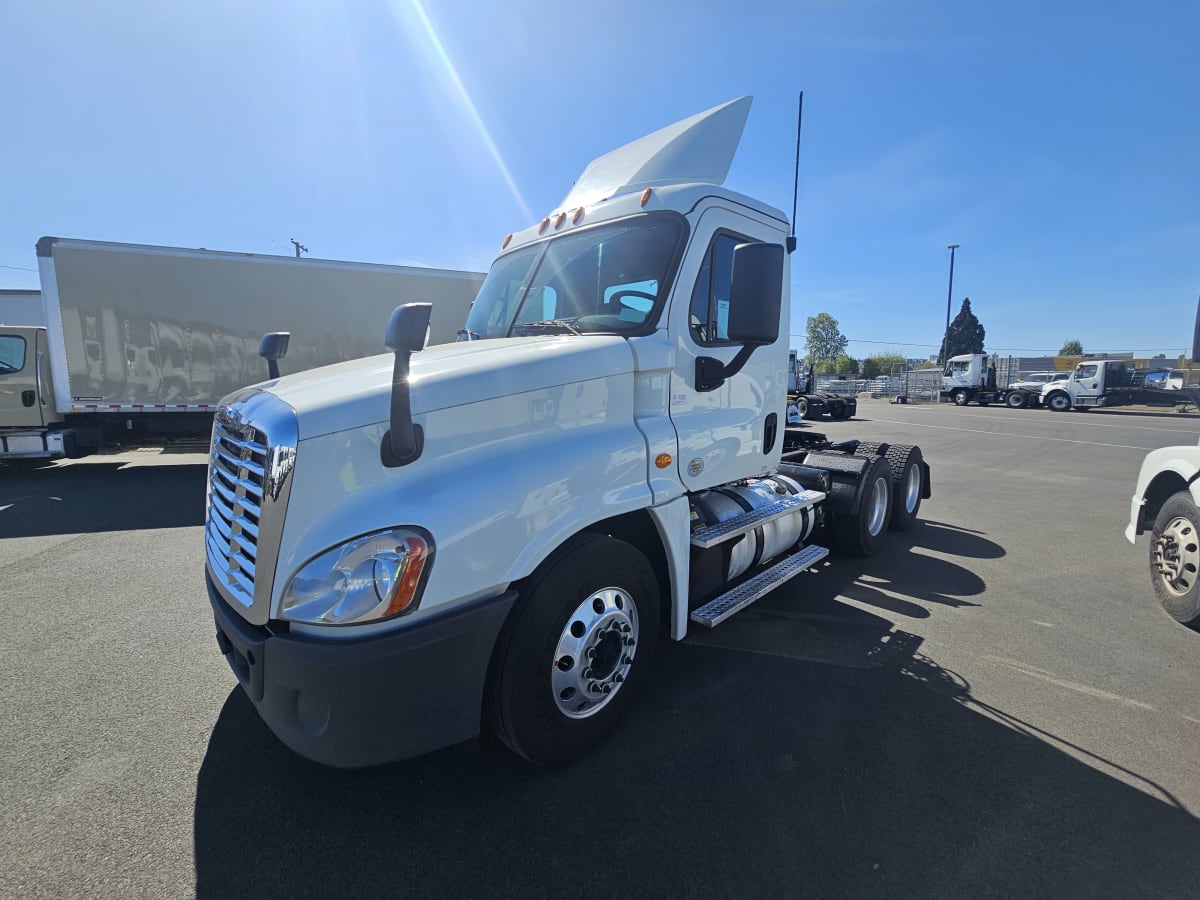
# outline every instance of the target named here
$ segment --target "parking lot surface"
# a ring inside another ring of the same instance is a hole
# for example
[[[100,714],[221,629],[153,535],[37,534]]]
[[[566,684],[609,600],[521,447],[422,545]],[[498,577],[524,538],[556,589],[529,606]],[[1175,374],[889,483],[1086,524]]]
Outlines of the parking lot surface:
[[[814,424],[832,437],[919,443],[933,469],[933,491],[918,526],[866,561],[832,557],[718,628],[660,648],[655,677],[621,730],[592,755],[559,772],[533,772],[486,739],[387,768],[343,773],[309,764],[284,749],[262,725],[216,650],[203,582],[204,455],[131,452],[26,472],[0,471],[0,828],[0,895],[17,897],[616,896],[745,897],[1196,896],[1200,879],[1200,760],[1200,638],[1158,610],[1148,581],[1145,537],[1134,548],[1122,538],[1137,470],[1146,451],[1200,438],[1197,418],[900,405],[861,402],[857,420]]]

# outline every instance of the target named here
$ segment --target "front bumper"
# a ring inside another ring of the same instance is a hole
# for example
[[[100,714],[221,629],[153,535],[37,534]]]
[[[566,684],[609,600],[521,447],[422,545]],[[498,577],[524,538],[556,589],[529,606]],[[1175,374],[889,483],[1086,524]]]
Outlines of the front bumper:
[[[293,751],[320,764],[343,767],[367,766],[405,759],[474,737],[479,732],[484,684],[495,639],[517,595],[515,590],[439,614],[395,632],[358,639],[322,640],[251,625],[228,606],[206,572],[206,584],[215,619],[218,646],[256,709],[274,734]]]

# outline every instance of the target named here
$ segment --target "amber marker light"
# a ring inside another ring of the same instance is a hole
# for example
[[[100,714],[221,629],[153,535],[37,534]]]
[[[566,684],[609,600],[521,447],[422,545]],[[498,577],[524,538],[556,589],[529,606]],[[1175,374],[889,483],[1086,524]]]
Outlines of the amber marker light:
[[[549,217],[545,217],[539,225],[538,232],[540,234],[545,231],[550,221]]]
[[[673,459],[671,455],[666,453],[662,453],[656,456],[655,463],[656,467],[660,469],[664,469],[671,465]]]
[[[555,219],[554,226],[556,230],[560,228],[564,223],[566,218],[566,213],[561,211]]]
[[[642,193],[640,199],[640,206],[644,208],[649,201],[652,195],[652,188],[646,188]]]
[[[509,232],[504,238],[502,242],[501,248],[502,250],[506,248],[512,240],[513,234]]]
[[[381,618],[385,618],[406,611],[415,598],[420,579],[425,567],[427,556],[427,544],[418,537],[413,536],[406,539],[403,545],[397,547],[397,553],[403,553],[405,558],[399,580],[391,602]]]
[[[583,206],[576,208],[572,215],[572,223],[575,224],[579,222],[583,216],[584,211]]]

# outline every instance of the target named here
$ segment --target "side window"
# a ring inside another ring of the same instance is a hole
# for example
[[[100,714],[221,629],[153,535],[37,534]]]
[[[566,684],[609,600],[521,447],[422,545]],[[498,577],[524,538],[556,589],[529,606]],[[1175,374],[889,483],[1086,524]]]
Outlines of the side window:
[[[10,374],[21,370],[25,364],[26,341],[23,337],[11,335],[0,336],[0,374]]]
[[[970,361],[952,361],[950,365],[950,371],[952,375],[959,376],[967,376],[970,366]]]
[[[702,264],[694,291],[690,309],[690,325],[693,337],[699,344],[716,344],[728,342],[729,295],[731,283],[733,249],[739,244],[749,240],[728,234],[718,234],[714,239]]]
[[[1080,364],[1076,370],[1076,375],[1077,379],[1083,379],[1095,377],[1098,371],[1098,365],[1094,364]]]

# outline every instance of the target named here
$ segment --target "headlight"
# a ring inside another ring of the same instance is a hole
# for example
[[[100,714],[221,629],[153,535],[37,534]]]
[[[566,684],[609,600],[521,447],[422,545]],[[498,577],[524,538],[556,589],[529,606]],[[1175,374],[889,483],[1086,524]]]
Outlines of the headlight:
[[[307,563],[292,576],[283,594],[281,614],[287,620],[317,624],[354,624],[384,619],[414,610],[430,562],[432,543],[427,537],[411,529],[398,528],[362,536],[330,549]]]

